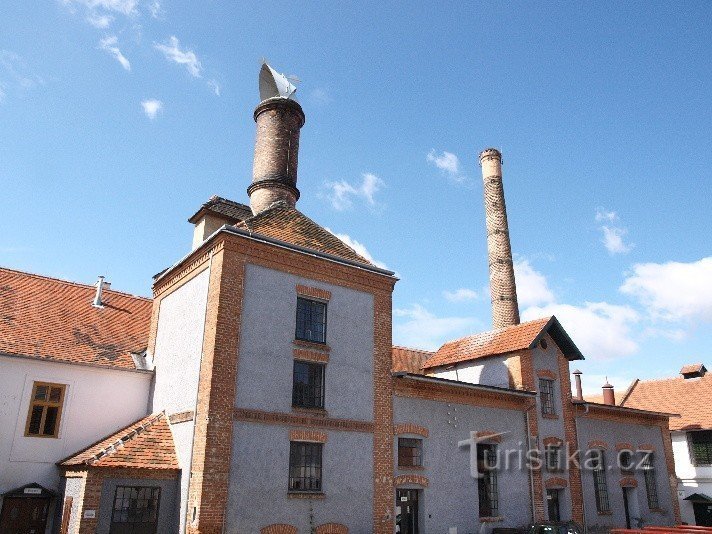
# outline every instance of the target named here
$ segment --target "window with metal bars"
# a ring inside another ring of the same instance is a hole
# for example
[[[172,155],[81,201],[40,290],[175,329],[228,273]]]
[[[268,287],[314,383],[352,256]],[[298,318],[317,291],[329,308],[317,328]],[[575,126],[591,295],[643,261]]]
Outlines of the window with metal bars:
[[[34,382],[29,410],[26,425],[25,436],[56,438],[58,436],[63,404],[65,395],[66,385],[42,382]]]
[[[628,450],[621,450],[618,456],[619,466],[622,474],[628,475],[633,474],[635,466],[635,461],[633,457],[632,451]]]
[[[610,511],[607,483],[606,477],[605,456],[603,450],[591,450],[591,462],[596,502],[597,512],[606,512]]]
[[[296,325],[296,331],[295,335],[296,339],[301,340],[318,343],[326,343],[326,337],[327,304],[324,302],[298,297],[297,302]]]
[[[293,372],[293,382],[292,405],[296,407],[324,409],[325,365],[317,363],[298,361],[294,361]]]
[[[118,486],[115,493],[110,530],[110,534],[154,534],[157,530],[160,499],[160,487],[124,486]]]
[[[688,440],[691,458],[693,465],[697,466],[708,465],[712,465],[712,431],[708,430],[703,431],[698,431],[688,432]]]
[[[556,415],[554,396],[554,381],[549,379],[542,379],[539,380],[539,384],[541,407],[541,411],[542,415]]]
[[[660,505],[658,495],[656,479],[656,472],[654,464],[653,452],[644,452],[643,457],[642,466],[644,475],[648,505],[650,509],[658,509]]]
[[[288,490],[294,492],[322,492],[322,443],[296,442],[290,442],[289,481]]]
[[[479,517],[494,517],[498,516],[498,484],[496,467],[497,463],[496,452],[496,445],[490,444],[477,444],[477,464],[479,477],[478,480],[478,491],[479,513]]]
[[[422,466],[422,440],[414,438],[398,438],[398,465],[405,467],[417,467]]]
[[[561,463],[561,456],[562,450],[561,446],[557,445],[550,445],[545,447],[545,460],[546,470],[555,472],[562,470]]]

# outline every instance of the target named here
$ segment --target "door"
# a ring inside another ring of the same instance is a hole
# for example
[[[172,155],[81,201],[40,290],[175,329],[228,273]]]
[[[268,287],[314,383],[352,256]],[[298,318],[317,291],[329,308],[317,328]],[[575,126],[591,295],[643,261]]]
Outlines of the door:
[[[626,523],[626,528],[631,530],[630,509],[629,494],[630,488],[623,488],[623,495],[624,507]]]
[[[560,491],[556,489],[548,489],[546,492],[547,505],[548,509],[548,519],[551,521],[560,521],[560,510],[559,495]]]
[[[694,514],[695,518],[695,522],[697,526],[712,526],[712,503],[695,502],[693,505]]]
[[[419,530],[418,519],[419,515],[418,504],[418,498],[419,490],[409,489],[397,489],[396,496],[396,532],[400,534],[418,534]]]
[[[2,511],[0,514],[0,531],[4,534],[42,534],[45,532],[49,505],[49,499],[41,498],[19,497],[6,497],[3,501]]]

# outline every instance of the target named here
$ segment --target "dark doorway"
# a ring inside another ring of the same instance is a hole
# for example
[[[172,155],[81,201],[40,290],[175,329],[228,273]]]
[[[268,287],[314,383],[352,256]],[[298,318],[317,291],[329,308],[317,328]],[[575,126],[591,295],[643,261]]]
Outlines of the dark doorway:
[[[46,528],[50,499],[48,498],[5,496],[0,517],[0,531],[4,534],[44,534]]]
[[[629,488],[623,488],[624,512],[625,510],[626,528],[631,529],[630,511],[629,504]]]
[[[694,502],[693,505],[694,514],[695,518],[695,522],[697,526],[712,526],[712,503]]]
[[[551,521],[561,521],[560,506],[560,502],[559,498],[560,494],[560,490],[556,489],[548,489],[546,492],[547,505],[548,509],[548,519]]]
[[[419,534],[419,529],[418,519],[419,513],[418,498],[419,490],[409,489],[397,489],[396,496],[396,532],[400,534]]]

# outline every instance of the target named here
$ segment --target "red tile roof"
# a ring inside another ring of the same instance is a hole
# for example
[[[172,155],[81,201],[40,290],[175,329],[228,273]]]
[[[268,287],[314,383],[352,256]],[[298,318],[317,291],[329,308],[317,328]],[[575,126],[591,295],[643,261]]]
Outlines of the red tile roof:
[[[161,413],[150,415],[122,429],[64,460],[58,464],[65,467],[88,465],[95,467],[120,467],[158,469],[179,469],[172,433],[165,414]]]
[[[683,366],[680,371],[680,375],[689,375],[696,374],[700,375],[705,374],[706,370],[705,366],[701,363],[697,363],[693,364],[688,364]]]
[[[92,304],[96,290],[94,286],[80,284],[4,268],[0,268],[0,353],[25,356],[74,363],[85,363],[130,369],[136,368],[130,353],[143,351],[147,345],[152,303],[150,299],[134,296],[111,290],[103,290],[104,308],[94,308]]]
[[[403,371],[416,374],[423,374],[422,368],[426,360],[434,355],[435,352],[398,346],[392,346],[392,369],[395,373]]]
[[[712,405],[709,401],[712,397],[712,375],[708,374],[699,378],[686,379],[682,377],[643,381],[637,380],[632,384],[627,393],[620,401],[621,406],[654,411],[680,414],[680,417],[670,418],[670,430],[691,430],[712,429]]]
[[[429,369],[512,352],[520,350],[533,348],[544,334],[549,332],[569,359],[584,359],[554,316],[552,316],[508,327],[485,332],[458,339],[444,344],[434,355],[426,361],[424,368]]]

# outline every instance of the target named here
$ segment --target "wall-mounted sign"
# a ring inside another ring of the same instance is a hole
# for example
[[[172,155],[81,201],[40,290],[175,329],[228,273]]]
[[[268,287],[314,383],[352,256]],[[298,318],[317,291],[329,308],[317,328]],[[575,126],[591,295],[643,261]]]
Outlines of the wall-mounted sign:
[[[27,487],[29,488],[24,488],[23,493],[26,494],[38,495],[42,493],[42,489],[41,488]]]
[[[83,518],[88,519],[92,519],[96,518],[96,510],[84,510],[83,514]]]

